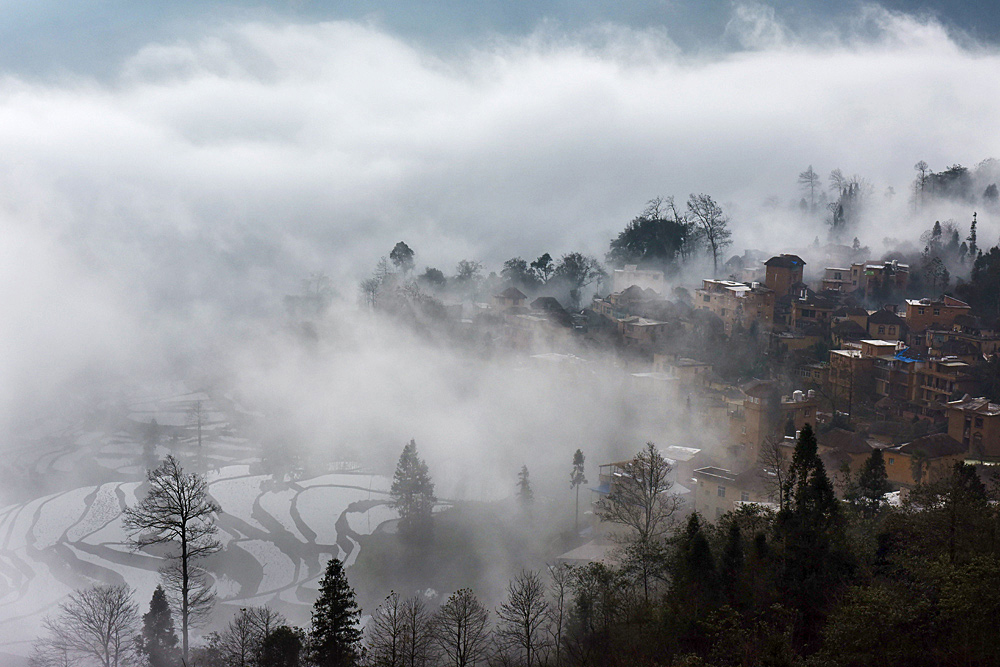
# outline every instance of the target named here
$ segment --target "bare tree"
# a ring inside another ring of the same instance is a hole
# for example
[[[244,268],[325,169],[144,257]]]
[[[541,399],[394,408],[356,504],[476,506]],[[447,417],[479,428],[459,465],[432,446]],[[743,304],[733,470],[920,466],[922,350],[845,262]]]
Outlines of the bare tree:
[[[683,241],[679,250],[682,259],[685,261],[689,260],[697,251],[703,239],[696,223],[691,221],[691,215],[687,212],[680,212],[673,196],[669,196],[664,201],[667,211],[669,211],[671,219],[679,228],[683,230]]]
[[[918,172],[917,178],[914,184],[914,187],[919,197],[920,202],[923,203],[925,188],[929,172],[929,166],[927,162],[923,160],[921,160],[914,165],[914,170]]]
[[[497,610],[498,619],[497,638],[500,643],[522,657],[524,667],[530,667],[536,663],[541,664],[541,653],[546,644],[546,631],[548,605],[545,588],[537,572],[523,571],[513,580],[509,582],[507,597]]]
[[[360,285],[360,289],[365,303],[368,307],[373,308],[377,305],[379,295],[381,290],[382,282],[378,277],[373,277],[363,280]]]
[[[139,627],[139,609],[132,599],[133,591],[126,584],[116,585],[102,585],[75,591],[66,602],[60,605],[58,617],[45,619],[44,626],[48,634],[36,643],[32,660],[33,665],[48,667],[56,665],[77,666],[94,664],[106,667],[119,667],[132,664],[135,653],[134,637]]]
[[[485,659],[490,638],[487,628],[489,612],[479,601],[471,589],[460,589],[451,595],[447,601],[434,616],[435,644],[440,650],[446,664],[456,667],[472,667]]]
[[[550,587],[551,601],[548,608],[549,620],[548,628],[552,646],[554,650],[554,667],[561,667],[562,662],[564,637],[568,616],[568,606],[572,583],[572,566],[562,563],[548,567],[551,580]]]
[[[789,461],[785,454],[780,439],[774,436],[766,436],[760,450],[758,461],[760,468],[759,473],[762,487],[767,491],[768,499],[772,502],[777,502],[779,506],[784,506],[784,485],[788,478]]]
[[[404,667],[406,663],[406,640],[407,622],[405,611],[405,603],[401,601],[399,595],[393,591],[386,598],[375,610],[365,628],[367,653],[366,662],[374,667]]]
[[[425,603],[417,595],[402,601],[402,614],[405,630],[404,658],[403,667],[425,667],[434,663],[436,656],[434,641],[434,633],[433,618]]]
[[[720,254],[731,244],[731,232],[728,228],[729,218],[724,213],[721,207],[707,194],[691,194],[687,203],[688,209],[691,215],[708,247],[713,259],[714,274],[718,274],[718,262]]]
[[[671,525],[672,516],[678,507],[678,500],[675,494],[670,493],[672,466],[659,452],[653,442],[648,442],[645,448],[623,467],[608,495],[597,502],[596,514],[603,520],[619,524],[633,529],[640,540],[648,542],[663,537]]]
[[[182,654],[185,664],[188,659],[190,626],[205,619],[214,601],[214,594],[204,572],[195,563],[198,559],[216,552],[222,547],[215,537],[218,530],[214,520],[221,507],[209,498],[206,481],[195,473],[186,474],[173,456],[167,456],[158,468],[147,472],[147,481],[150,488],[145,498],[134,508],[127,508],[124,513],[124,526],[130,534],[129,540],[133,549],[138,550],[151,545],[164,544],[176,546],[177,551],[170,556],[172,562],[163,571],[166,588],[179,597],[182,638]]]
[[[821,178],[813,169],[810,164],[806,171],[801,172],[798,177],[798,182],[804,189],[808,189],[810,193],[810,210],[815,211],[815,192],[821,183]]]
[[[829,176],[830,190],[837,194],[841,193],[847,186],[850,180],[843,174],[842,169],[836,168],[831,171]]]
[[[283,615],[265,606],[253,606],[239,611],[213,643],[228,667],[256,667],[260,662],[264,642],[273,631],[288,622]]]
[[[624,556],[628,570],[636,574],[642,585],[645,602],[649,603],[651,582],[658,577],[664,562],[664,550],[662,539],[672,524],[672,518],[679,505],[678,497],[669,491],[673,483],[671,479],[672,465],[662,457],[652,442],[648,442],[645,448],[623,467],[608,495],[597,502],[596,513],[601,519],[631,528],[633,532],[625,538]]]

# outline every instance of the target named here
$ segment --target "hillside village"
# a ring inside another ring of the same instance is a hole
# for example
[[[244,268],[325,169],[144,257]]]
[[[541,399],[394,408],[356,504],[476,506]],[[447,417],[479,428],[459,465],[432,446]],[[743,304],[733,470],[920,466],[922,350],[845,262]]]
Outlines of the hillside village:
[[[742,502],[774,503],[777,488],[768,478],[776,460],[790,459],[798,433],[806,423],[816,428],[820,453],[840,495],[874,449],[883,449],[889,481],[902,498],[916,485],[948,475],[956,461],[976,462],[983,468],[1000,459],[1000,406],[984,395],[1000,342],[1000,327],[949,293],[923,291],[927,281],[911,280],[911,266],[896,259],[857,259],[858,248],[832,244],[810,252],[826,261],[814,267],[797,254],[766,255],[750,249],[723,264],[727,279],[704,279],[690,290],[661,270],[629,265],[609,271],[590,302],[577,309],[550,295],[529,296],[510,280],[493,275],[482,284],[494,288],[491,298],[466,302],[422,296],[424,306],[414,309],[416,289],[402,299],[401,277],[387,273],[378,307],[426,324],[427,302],[439,303],[434,316],[459,338],[493,350],[525,355],[537,363],[559,366],[582,377],[589,356],[613,352],[627,396],[642,409],[683,416],[687,424],[705,425],[691,430],[687,441],[650,439],[674,451],[675,489],[686,501],[684,508],[714,520]],[[595,501],[608,492],[609,472],[592,489]]]

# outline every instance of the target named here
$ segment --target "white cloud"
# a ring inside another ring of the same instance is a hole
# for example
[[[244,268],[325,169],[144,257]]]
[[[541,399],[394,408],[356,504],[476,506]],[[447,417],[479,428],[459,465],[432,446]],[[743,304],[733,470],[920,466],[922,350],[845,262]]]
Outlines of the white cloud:
[[[462,258],[482,259],[493,269],[508,257],[583,250],[602,255],[608,240],[654,195],[710,192],[732,211],[738,246],[775,247],[823,233],[787,211],[760,207],[769,196],[797,200],[796,175],[810,163],[822,174],[834,167],[868,176],[880,192],[890,184],[901,194],[867,243],[930,224],[911,217],[904,197],[914,161],[925,159],[936,169],[1000,154],[1000,53],[984,47],[964,48],[935,22],[869,9],[856,38],[799,38],[755,5],[740,5],[736,18],[748,27],[754,51],[698,57],[680,53],[663,33],[604,27],[581,37],[543,33],[521,41],[496,40],[462,56],[439,57],[366,25],[345,22],[310,25],[249,23],[232,25],[209,38],[148,46],[123,63],[120,76],[111,84],[83,79],[44,83],[7,77],[0,88],[0,201],[8,217],[3,237],[21,261],[0,283],[10,325],[2,331],[8,359],[2,395],[13,396],[19,379],[53,358],[52,384],[108,353],[109,340],[125,339],[110,352],[140,350],[148,358],[166,357],[171,349],[210,348],[256,314],[273,312],[306,272],[321,269],[337,278],[343,296],[353,298],[355,281],[400,239],[417,250],[417,263],[449,270]],[[997,222],[981,214],[980,238],[995,239]],[[363,397],[384,392],[377,382]]]

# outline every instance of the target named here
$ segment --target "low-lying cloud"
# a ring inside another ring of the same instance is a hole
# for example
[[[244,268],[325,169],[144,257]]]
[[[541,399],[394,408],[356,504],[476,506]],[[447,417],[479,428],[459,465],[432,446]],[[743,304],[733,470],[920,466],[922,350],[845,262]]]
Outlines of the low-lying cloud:
[[[890,185],[898,195],[884,204],[877,230],[859,232],[872,245],[885,236],[914,237],[931,222],[913,216],[907,201],[913,163],[924,158],[935,170],[1000,154],[1000,53],[958,38],[934,21],[870,8],[860,17],[857,35],[799,35],[757,5],[739,5],[727,30],[747,50],[696,56],[676,48],[665,32],[606,26],[568,35],[542,30],[527,39],[495,39],[457,55],[441,56],[364,23],[234,23],[208,37],[147,45],[125,61],[111,81],[67,77],[56,83],[7,76],[0,87],[0,243],[7,259],[0,291],[5,301],[3,415],[15,413],[28,388],[41,393],[94,368],[168,367],[175,357],[227,348],[239,368],[270,330],[259,322],[280,313],[281,301],[310,270],[329,273],[344,301],[354,301],[357,281],[401,239],[416,250],[418,269],[431,265],[450,272],[459,259],[478,259],[494,270],[506,258],[581,250],[602,256],[609,240],[652,196],[709,192],[732,212],[736,246],[782,249],[824,234],[821,221],[804,221],[789,204],[801,196],[795,176],[811,163],[821,175],[836,167],[868,177],[880,195]],[[419,387],[419,381],[371,370],[372,396],[382,387]],[[487,404],[447,412],[448,428],[461,430],[463,417],[485,422]],[[352,383],[337,381],[317,412],[333,407]],[[432,400],[402,409],[400,420],[435,411]],[[998,228],[981,212],[980,238],[992,242]],[[353,373],[380,366],[363,352]],[[968,206],[940,211],[964,221]],[[262,383],[275,380],[254,367],[248,373]],[[441,393],[438,408],[465,392]]]

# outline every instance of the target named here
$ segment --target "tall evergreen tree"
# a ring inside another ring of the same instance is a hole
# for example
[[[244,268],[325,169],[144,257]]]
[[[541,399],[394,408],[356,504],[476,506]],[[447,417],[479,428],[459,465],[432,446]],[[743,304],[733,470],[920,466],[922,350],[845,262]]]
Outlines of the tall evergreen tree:
[[[576,493],[575,522],[575,532],[579,533],[579,490],[580,486],[587,483],[585,472],[585,457],[581,450],[578,448],[574,454],[571,475],[571,488],[575,489]]]
[[[883,507],[885,494],[891,492],[891,486],[888,481],[883,454],[880,449],[875,449],[863,465],[859,474],[857,482],[856,497],[852,499],[855,505],[868,517],[873,517]]]
[[[717,597],[717,573],[715,559],[698,514],[693,513],[673,540],[674,547],[670,565],[672,582],[666,603],[672,612],[667,624],[680,642],[687,650],[704,651],[706,647],[703,624],[704,620],[716,605]]]
[[[523,506],[530,505],[533,501],[533,491],[531,487],[529,476],[529,472],[526,465],[523,465],[518,474],[517,493],[517,501]]]
[[[175,630],[169,604],[166,595],[162,586],[158,585],[154,591],[150,603],[149,611],[143,616],[143,626],[142,633],[138,640],[138,647],[140,651],[148,660],[150,667],[173,667],[179,663],[180,654],[178,646],[178,640]]]
[[[976,259],[978,250],[977,241],[977,214],[974,212],[969,235],[966,240],[968,241],[969,256],[974,260]]]
[[[818,445],[811,426],[807,424],[801,429],[789,471],[784,504],[777,517],[776,529],[783,548],[782,587],[790,605],[798,610],[800,618],[797,636],[803,646],[811,646],[817,639],[827,601],[831,599],[836,585],[846,570],[849,561],[844,549],[843,532],[837,499],[818,452]]]
[[[742,584],[744,561],[744,549],[741,530],[737,521],[733,520],[730,524],[720,561],[720,583],[727,603],[736,608],[743,601]]]
[[[320,587],[319,596],[313,607],[311,629],[309,639],[311,653],[313,662],[320,667],[346,667],[356,664],[358,657],[358,648],[362,635],[359,625],[360,611],[355,599],[355,592],[348,582],[342,563],[338,558],[332,558],[328,563]]]
[[[434,485],[430,478],[426,463],[418,457],[415,441],[411,439],[404,447],[396,468],[390,493],[393,499],[393,507],[400,513],[399,533],[403,538],[412,541],[428,541],[433,533],[433,508],[437,499],[434,495]]]

